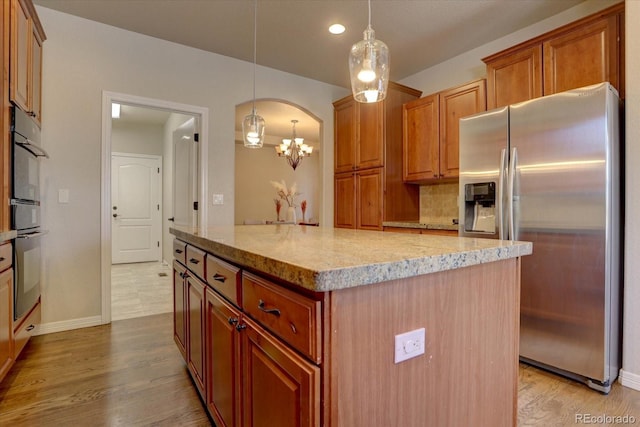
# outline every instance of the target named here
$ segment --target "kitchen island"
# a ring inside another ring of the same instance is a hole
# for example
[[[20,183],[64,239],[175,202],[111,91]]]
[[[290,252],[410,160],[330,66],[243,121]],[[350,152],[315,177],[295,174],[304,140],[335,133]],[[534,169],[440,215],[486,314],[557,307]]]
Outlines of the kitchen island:
[[[202,229],[170,228],[174,235],[175,339],[212,417],[218,425],[269,426],[404,426],[517,425],[517,400],[520,258],[533,252],[531,243],[289,225],[249,225]],[[396,346],[396,335],[424,328],[424,339],[401,338]],[[416,357],[394,364],[396,355]]]

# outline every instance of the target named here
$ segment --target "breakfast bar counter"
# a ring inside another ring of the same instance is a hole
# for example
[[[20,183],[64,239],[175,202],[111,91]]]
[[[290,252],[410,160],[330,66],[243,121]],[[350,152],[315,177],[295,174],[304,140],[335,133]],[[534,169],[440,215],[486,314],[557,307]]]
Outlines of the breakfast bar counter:
[[[174,236],[174,338],[213,420],[220,425],[337,426],[360,427],[400,425],[411,427],[476,425],[515,426],[517,419],[520,271],[520,257],[533,253],[531,243],[292,225],[245,225],[193,229],[174,226],[169,230]]]

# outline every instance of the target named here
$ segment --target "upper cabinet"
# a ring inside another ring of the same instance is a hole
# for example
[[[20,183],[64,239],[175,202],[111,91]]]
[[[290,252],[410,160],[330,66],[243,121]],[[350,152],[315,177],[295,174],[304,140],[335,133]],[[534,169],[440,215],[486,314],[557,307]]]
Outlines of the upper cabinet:
[[[534,98],[602,82],[607,80],[619,91],[620,97],[624,99],[624,34],[623,27],[624,2],[595,14],[483,59],[487,68],[487,105],[489,109],[504,106]]]
[[[10,99],[23,110],[33,116],[37,122],[41,123],[41,90],[42,60],[42,44],[45,39],[44,32],[33,5],[30,0],[11,0],[10,51]]]
[[[356,102],[351,95],[334,102],[334,173],[334,226],[341,228],[356,228],[382,230],[382,221],[419,220],[419,190],[413,186],[405,184],[402,179],[402,105],[419,97],[421,92],[390,81],[386,100],[377,103],[367,104]]]
[[[383,103],[362,104],[356,101],[351,97],[346,97],[334,103],[334,119],[337,124],[335,132],[335,172],[350,172],[356,170],[383,166],[383,157],[384,153],[383,144]]]
[[[403,104],[403,181],[411,183],[432,183],[441,180],[454,180],[458,178],[459,170],[459,122],[460,118],[466,117],[486,110],[486,99],[485,80],[481,79]]]

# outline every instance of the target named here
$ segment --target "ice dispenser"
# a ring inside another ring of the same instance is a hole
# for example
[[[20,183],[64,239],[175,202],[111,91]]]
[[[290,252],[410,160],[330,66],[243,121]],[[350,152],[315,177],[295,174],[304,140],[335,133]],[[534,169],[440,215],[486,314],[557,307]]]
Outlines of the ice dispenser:
[[[485,182],[483,183],[473,183],[465,185],[465,215],[464,232],[470,232],[489,233],[496,234],[496,184],[493,182]]]

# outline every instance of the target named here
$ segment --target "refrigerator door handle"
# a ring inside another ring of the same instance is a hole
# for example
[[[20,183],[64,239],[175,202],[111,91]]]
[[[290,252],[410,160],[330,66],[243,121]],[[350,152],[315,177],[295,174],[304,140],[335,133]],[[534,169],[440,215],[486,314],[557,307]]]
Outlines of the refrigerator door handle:
[[[517,236],[515,234],[515,225],[514,200],[516,196],[515,191],[515,177],[517,165],[517,150],[515,147],[511,149],[510,162],[508,170],[507,202],[507,217],[509,234],[508,235],[508,240],[516,240]]]
[[[500,165],[498,181],[498,200],[497,207],[498,219],[499,229],[498,227],[499,236],[498,236],[500,240],[504,240],[506,237],[505,216],[505,210],[506,206],[504,206],[505,199],[504,197],[505,191],[504,187],[505,181],[505,176],[508,172],[508,169],[506,153],[506,149],[501,149]]]

